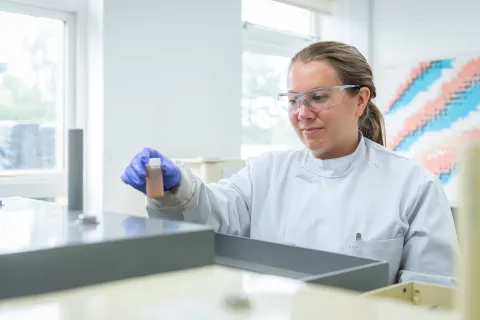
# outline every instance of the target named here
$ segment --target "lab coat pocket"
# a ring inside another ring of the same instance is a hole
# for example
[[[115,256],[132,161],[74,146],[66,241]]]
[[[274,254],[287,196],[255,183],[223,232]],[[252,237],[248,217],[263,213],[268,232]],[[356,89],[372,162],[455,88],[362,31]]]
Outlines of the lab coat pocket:
[[[403,250],[404,238],[402,237],[393,239],[368,241],[356,240],[348,241],[346,247],[346,254],[364,258],[389,262],[389,280],[390,284],[396,283],[396,278],[400,264]]]

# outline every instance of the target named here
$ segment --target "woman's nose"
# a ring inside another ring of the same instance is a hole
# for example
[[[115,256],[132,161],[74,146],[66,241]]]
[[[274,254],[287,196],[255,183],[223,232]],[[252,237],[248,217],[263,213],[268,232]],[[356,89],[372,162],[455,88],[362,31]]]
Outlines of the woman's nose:
[[[315,118],[315,113],[310,110],[308,106],[308,102],[307,102],[304,100],[303,99],[300,103],[299,108],[298,119],[301,120],[311,119]]]

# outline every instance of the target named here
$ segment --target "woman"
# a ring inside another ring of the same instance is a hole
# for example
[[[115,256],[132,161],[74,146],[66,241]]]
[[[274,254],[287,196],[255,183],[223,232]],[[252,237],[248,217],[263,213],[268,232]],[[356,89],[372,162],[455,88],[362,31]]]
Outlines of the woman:
[[[390,282],[413,280],[451,285],[458,244],[452,214],[441,184],[435,176],[419,165],[384,148],[384,132],[382,115],[372,100],[376,95],[371,68],[355,47],[336,42],[319,42],[306,47],[292,58],[288,76],[288,93],[280,94],[279,99],[286,103],[291,123],[306,149],[268,153],[249,161],[239,173],[218,183],[205,184],[186,168],[177,166],[156,150],[145,148],[134,158],[121,177],[124,182],[145,193],[145,165],[150,157],[160,157],[162,161],[166,194],[160,198],[147,200],[147,208],[151,216],[210,224],[219,232],[372,258],[390,262]]]

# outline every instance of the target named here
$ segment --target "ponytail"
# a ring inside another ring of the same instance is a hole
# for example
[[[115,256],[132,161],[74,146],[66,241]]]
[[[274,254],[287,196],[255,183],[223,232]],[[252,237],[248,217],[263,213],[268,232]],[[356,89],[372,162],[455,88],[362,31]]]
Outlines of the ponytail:
[[[376,105],[370,100],[367,105],[363,114],[359,120],[359,129],[364,137],[369,139],[385,147],[385,131],[383,115]]]

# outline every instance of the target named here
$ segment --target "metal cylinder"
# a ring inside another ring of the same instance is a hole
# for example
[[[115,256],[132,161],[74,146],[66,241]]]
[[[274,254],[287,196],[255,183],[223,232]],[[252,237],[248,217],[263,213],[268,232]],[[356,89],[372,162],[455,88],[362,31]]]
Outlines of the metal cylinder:
[[[79,211],[83,210],[83,134],[83,129],[68,129],[68,165],[67,169],[68,175],[68,181],[67,185],[68,191],[68,209],[74,211]]]

